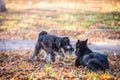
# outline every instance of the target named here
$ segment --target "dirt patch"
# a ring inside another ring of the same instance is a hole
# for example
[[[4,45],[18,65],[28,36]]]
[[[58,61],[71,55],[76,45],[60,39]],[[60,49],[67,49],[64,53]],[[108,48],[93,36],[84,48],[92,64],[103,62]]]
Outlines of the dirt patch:
[[[17,50],[22,51],[29,50],[33,51],[35,46],[36,42],[35,40],[1,40],[0,43],[1,47],[0,45],[0,52],[7,51],[16,51]],[[88,47],[94,51],[97,51],[98,53],[98,51],[103,53],[107,53],[112,52],[116,55],[120,55],[120,44],[117,43],[120,41],[113,41],[105,42],[107,41],[103,42],[89,42],[88,45],[89,43]],[[75,44],[76,42],[75,41],[71,41],[72,44],[75,48]]]
[[[114,52],[118,54],[119,54],[120,48],[119,50],[120,46],[120,32],[118,29],[117,31],[111,30],[106,30],[108,31],[104,30],[63,30],[47,29],[48,33],[53,34],[60,36],[68,36],[71,40],[73,45],[75,45],[75,43],[78,39],[83,40],[87,39],[87,38],[89,39],[89,43],[88,43],[91,49],[97,51],[95,50],[101,51]],[[4,51],[19,50],[24,50],[28,49],[33,50],[36,42],[37,40],[38,35],[41,30],[42,32],[42,28],[40,31],[24,30],[7,31],[5,30],[6,31],[1,31],[0,38],[0,51]]]

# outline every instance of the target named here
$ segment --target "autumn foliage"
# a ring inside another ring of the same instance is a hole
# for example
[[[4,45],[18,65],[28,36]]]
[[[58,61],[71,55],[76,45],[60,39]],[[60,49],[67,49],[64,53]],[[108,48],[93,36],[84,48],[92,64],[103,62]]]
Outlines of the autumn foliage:
[[[18,51],[13,51],[11,52],[4,52],[0,53],[0,79],[4,80],[8,79],[13,80],[35,80],[33,79],[40,80],[44,80],[48,79],[57,80],[67,80],[65,79],[74,80],[89,80],[87,79],[91,80],[95,79],[96,80],[119,80],[120,78],[119,72],[120,68],[120,61],[119,63],[120,58],[112,58],[115,57],[111,54],[107,55],[110,57],[108,57],[110,62],[110,69],[105,72],[101,71],[94,72],[89,70],[87,68],[83,68],[81,65],[79,68],[76,68],[74,65],[75,57],[74,55],[68,56],[66,56],[64,60],[61,61],[58,57],[58,59],[55,63],[51,64],[47,63],[41,58],[43,56],[41,55],[40,55],[38,60],[37,61],[33,61],[29,59],[30,54],[31,56],[31,51],[26,51],[22,52]]]

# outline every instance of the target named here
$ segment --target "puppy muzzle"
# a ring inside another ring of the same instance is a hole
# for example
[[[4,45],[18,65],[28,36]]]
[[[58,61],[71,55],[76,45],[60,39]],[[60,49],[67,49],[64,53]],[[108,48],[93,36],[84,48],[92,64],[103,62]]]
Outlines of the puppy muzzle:
[[[73,46],[66,46],[65,52],[69,52],[71,54],[74,50],[75,49],[71,47]]]

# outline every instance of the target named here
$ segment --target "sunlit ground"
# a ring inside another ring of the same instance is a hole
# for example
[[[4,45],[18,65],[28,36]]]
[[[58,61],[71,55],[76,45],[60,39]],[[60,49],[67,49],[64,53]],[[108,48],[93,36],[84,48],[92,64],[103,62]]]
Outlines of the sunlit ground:
[[[23,0],[13,0],[15,1],[6,0],[7,4],[6,5],[8,12],[4,13],[0,13],[0,39],[1,43],[0,44],[5,45],[6,49],[1,50],[3,46],[0,46],[0,52],[0,65],[0,79],[3,80],[37,80],[89,80],[119,80],[120,78],[120,58],[113,53],[118,54],[120,53],[118,52],[113,51],[120,48],[113,47],[113,45],[118,46],[120,45],[120,9],[119,11],[120,6],[118,2],[112,5],[108,2],[104,2],[100,3],[96,1],[92,4],[88,1],[84,2],[84,1],[79,3],[79,0],[76,4],[73,0],[73,2],[61,2],[61,3],[57,1],[47,2],[47,0],[42,2],[39,2],[39,0],[33,0],[35,1],[26,0],[29,2],[27,2]],[[82,67],[76,68],[74,65],[75,58],[76,58],[74,54],[70,56],[67,55],[62,61],[58,58],[56,62],[53,64],[46,63],[42,58],[43,56],[41,53],[37,61],[33,61],[29,59],[32,53],[33,48],[28,50],[24,50],[20,47],[18,51],[8,50],[11,46],[7,45],[7,42],[11,41],[15,46],[11,45],[14,47],[18,46],[17,44],[28,46],[31,47],[29,46],[31,45],[27,44],[26,45],[28,39],[28,43],[31,39],[32,48],[33,46],[33,42],[36,42],[38,34],[41,30],[45,30],[50,33],[55,34],[61,36],[69,36],[72,41],[74,42],[78,39],[84,39],[88,38],[90,47],[91,47],[91,43],[94,47],[96,46],[98,47],[97,51],[98,50],[100,49],[98,45],[104,46],[100,48],[103,49],[103,53],[107,55],[110,63],[110,69],[105,72],[101,71],[94,72]],[[110,47],[114,48],[110,50],[108,49],[109,50],[106,49]],[[93,44],[93,42],[97,42],[97,44]],[[23,40],[26,40],[26,44],[25,42]],[[108,46],[107,44],[112,45]],[[107,52],[104,52],[105,49]],[[21,44],[18,42],[22,42]],[[108,43],[106,44],[103,43]]]

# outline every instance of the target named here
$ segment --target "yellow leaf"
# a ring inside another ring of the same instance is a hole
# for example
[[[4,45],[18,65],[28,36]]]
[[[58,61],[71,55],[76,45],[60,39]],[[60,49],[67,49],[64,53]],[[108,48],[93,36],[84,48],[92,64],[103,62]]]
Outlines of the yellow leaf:
[[[102,80],[108,80],[112,79],[112,76],[110,75],[104,74],[100,76],[99,79]]]
[[[22,71],[18,72],[18,75],[23,75],[24,73],[25,72]]]
[[[12,80],[16,80],[13,78],[9,79]]]

